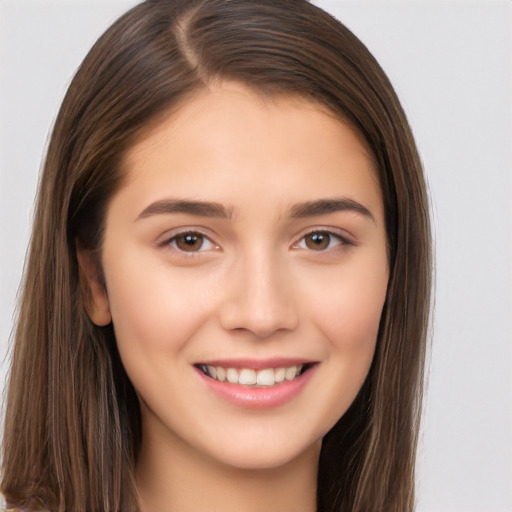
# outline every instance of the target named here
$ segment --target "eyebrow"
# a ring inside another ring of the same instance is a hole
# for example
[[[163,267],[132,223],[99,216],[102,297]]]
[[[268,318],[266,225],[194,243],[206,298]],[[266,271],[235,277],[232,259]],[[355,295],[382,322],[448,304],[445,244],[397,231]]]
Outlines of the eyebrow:
[[[190,214],[203,217],[207,217],[232,218],[232,209],[224,207],[220,203],[180,199],[164,199],[153,203],[148,206],[138,215],[137,220],[154,215],[165,214],[174,214],[179,213]]]
[[[165,199],[154,202],[147,207],[137,216],[137,220],[155,215],[184,213],[204,217],[213,217],[229,219],[233,217],[233,208],[227,208],[220,203],[194,200],[178,199]],[[292,206],[289,211],[290,218],[302,218],[318,216],[336,212],[349,211],[360,214],[372,220],[375,220],[370,210],[358,202],[351,199],[343,198],[324,199],[299,203]]]
[[[370,210],[358,202],[351,199],[342,197],[343,198],[325,199],[300,203],[293,206],[290,211],[290,216],[293,218],[301,218],[317,216],[343,211],[351,211],[362,215],[374,221],[375,220]]]

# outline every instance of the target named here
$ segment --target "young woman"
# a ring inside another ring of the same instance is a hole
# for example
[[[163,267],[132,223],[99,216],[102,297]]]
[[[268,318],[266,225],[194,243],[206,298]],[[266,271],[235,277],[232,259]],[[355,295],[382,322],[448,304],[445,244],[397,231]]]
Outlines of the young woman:
[[[414,469],[429,298],[430,243],[426,194],[420,163],[404,113],[384,73],[366,49],[343,25],[304,0],[147,0],[123,16],[98,40],[73,79],[55,124],[40,185],[32,240],[17,328],[9,388],[2,459],[1,489],[10,508],[68,511],[335,511],[413,511]]]

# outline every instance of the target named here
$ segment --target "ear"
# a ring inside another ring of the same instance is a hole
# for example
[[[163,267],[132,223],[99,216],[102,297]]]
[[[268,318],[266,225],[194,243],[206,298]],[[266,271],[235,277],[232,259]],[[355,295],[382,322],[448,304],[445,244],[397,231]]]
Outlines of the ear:
[[[96,326],[105,326],[111,323],[112,320],[110,310],[107,293],[105,288],[101,274],[100,265],[92,251],[77,247],[77,256],[79,268],[81,290],[85,308],[90,319]]]

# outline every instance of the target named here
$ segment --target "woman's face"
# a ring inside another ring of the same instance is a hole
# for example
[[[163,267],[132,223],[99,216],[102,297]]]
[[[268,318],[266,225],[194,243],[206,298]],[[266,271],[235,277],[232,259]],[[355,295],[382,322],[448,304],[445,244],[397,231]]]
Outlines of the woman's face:
[[[102,260],[109,306],[97,288],[93,294],[98,318],[112,318],[121,359],[141,401],[144,438],[160,449],[186,450],[238,468],[270,468],[284,464],[311,450],[317,453],[323,436],[347,410],[365,379],[371,363],[388,280],[386,241],[381,193],[368,151],[353,130],[309,101],[293,97],[263,98],[240,86],[226,83],[192,98],[130,149],[123,165],[128,178],[108,205]]]

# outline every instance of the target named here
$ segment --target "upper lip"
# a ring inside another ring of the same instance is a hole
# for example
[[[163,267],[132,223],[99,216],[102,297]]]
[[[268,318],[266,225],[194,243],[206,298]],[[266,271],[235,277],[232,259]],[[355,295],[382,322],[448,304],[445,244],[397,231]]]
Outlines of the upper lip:
[[[245,358],[241,359],[224,359],[206,360],[197,362],[196,365],[205,364],[203,365],[227,368],[243,369],[243,368],[256,370],[270,368],[283,368],[299,365],[311,364],[317,362],[312,359],[298,358],[278,357],[280,358],[262,359]]]

